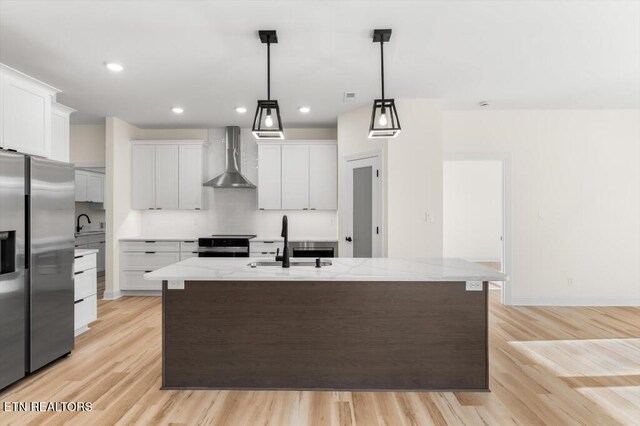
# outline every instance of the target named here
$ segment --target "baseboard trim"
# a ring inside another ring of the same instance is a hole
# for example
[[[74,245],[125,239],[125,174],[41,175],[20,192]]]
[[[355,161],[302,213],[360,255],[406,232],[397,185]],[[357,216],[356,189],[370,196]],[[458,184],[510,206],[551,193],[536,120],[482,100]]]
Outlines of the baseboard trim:
[[[103,300],[115,300],[121,297],[122,295],[120,291],[119,290],[113,291],[105,290],[103,294]]]
[[[123,297],[130,296],[152,296],[156,297],[158,296],[162,296],[162,291],[160,290],[123,290],[120,292]]]
[[[547,298],[524,298],[512,297],[509,301],[508,305],[525,306],[577,306],[585,306],[583,307],[593,306],[630,307],[640,307],[640,298],[628,298],[582,299]]]

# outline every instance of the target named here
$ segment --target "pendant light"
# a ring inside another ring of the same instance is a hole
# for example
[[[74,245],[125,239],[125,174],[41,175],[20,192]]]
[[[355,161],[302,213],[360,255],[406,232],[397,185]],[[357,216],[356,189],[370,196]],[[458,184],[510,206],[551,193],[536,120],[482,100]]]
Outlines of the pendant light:
[[[384,64],[383,45],[390,40],[392,29],[375,29],[373,36],[373,43],[380,43],[381,67],[381,99],[375,99],[372,111],[369,133],[369,138],[394,138],[400,133],[401,129],[395,104],[394,99],[385,99],[384,84]]]
[[[258,139],[284,139],[284,136],[279,107],[277,100],[271,100],[270,95],[270,45],[278,43],[277,35],[275,30],[260,30],[259,35],[261,42],[267,45],[267,100],[258,100],[256,112],[254,119],[252,130],[253,135]]]

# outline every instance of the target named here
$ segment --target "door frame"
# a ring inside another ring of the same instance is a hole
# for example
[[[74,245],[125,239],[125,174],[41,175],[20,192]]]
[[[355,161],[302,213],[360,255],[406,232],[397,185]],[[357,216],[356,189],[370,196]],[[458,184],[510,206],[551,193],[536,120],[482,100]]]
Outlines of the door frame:
[[[512,241],[513,237],[512,230],[512,194],[511,171],[511,153],[505,152],[477,153],[479,152],[458,153],[446,152],[443,155],[443,162],[448,161],[499,161],[502,165],[502,211],[503,215],[502,226],[502,235],[503,239],[502,250],[502,272],[510,278],[512,269],[513,248]],[[502,304],[511,305],[512,295],[512,280],[508,278],[509,282],[504,282],[502,288]]]
[[[341,228],[340,243],[343,247],[347,247],[345,240],[348,226],[349,214],[353,213],[348,211],[348,207],[351,205],[348,181],[350,179],[348,166],[350,161],[361,160],[372,158],[377,158],[379,174],[378,185],[371,189],[374,191],[373,195],[374,208],[373,215],[378,217],[380,231],[377,239],[373,239],[377,244],[377,253],[375,245],[372,251],[372,257],[386,257],[385,243],[386,239],[386,234],[384,200],[385,173],[384,166],[384,153],[382,149],[378,149],[360,153],[345,155],[340,158],[340,168],[343,179],[341,199],[342,199]],[[346,254],[346,250],[340,250],[341,255]],[[352,249],[350,251],[352,258]]]

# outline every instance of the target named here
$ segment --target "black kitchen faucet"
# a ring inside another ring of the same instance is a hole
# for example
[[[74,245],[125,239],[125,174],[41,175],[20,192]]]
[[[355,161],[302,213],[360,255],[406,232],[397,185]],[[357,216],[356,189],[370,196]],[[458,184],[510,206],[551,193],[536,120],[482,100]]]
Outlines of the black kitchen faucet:
[[[283,253],[282,256],[278,256],[279,248],[276,254],[276,261],[282,261],[282,268],[290,268],[290,260],[288,246],[288,219],[286,215],[284,215],[282,221],[282,230],[281,235],[284,239]]]
[[[78,233],[80,232],[83,227],[83,226],[80,225],[80,220],[82,216],[86,217],[89,224],[91,223],[91,221],[88,215],[84,214],[80,214],[77,218],[76,231]]]

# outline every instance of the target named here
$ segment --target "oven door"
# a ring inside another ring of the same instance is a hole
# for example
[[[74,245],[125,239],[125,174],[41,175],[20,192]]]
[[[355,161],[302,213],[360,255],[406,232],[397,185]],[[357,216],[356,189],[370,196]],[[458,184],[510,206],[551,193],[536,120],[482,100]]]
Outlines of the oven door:
[[[198,247],[198,257],[249,257],[249,247]]]
[[[334,258],[334,251],[333,247],[292,247],[292,257],[313,258]]]

